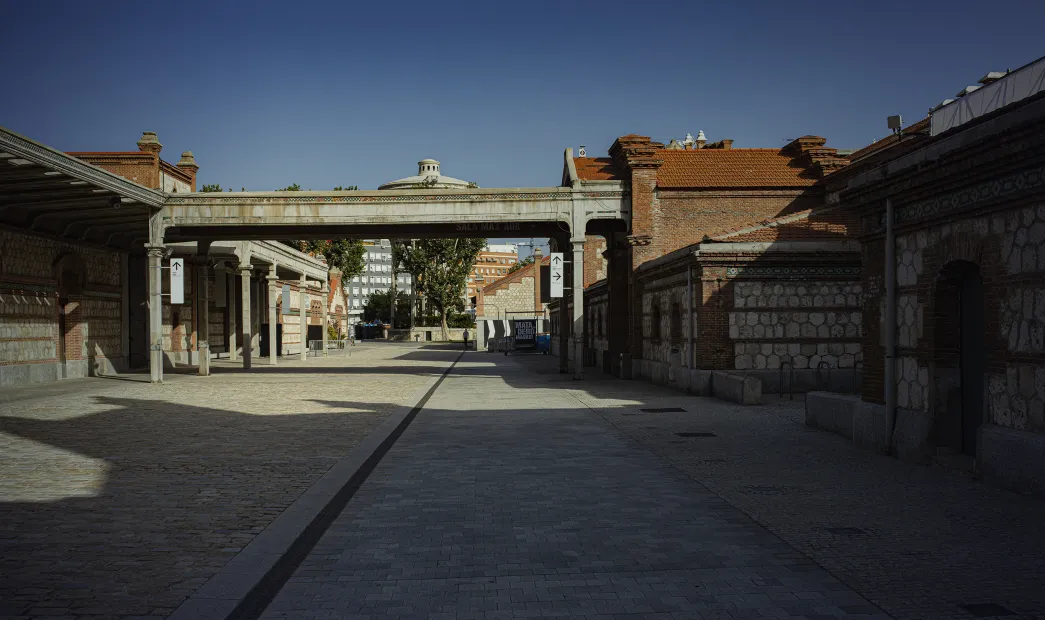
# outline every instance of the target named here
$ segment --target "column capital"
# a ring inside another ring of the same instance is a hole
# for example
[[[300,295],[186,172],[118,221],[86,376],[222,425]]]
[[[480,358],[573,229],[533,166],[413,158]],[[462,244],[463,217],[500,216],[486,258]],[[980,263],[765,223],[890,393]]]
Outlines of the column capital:
[[[245,265],[241,264],[236,267],[235,270],[240,272],[242,273],[251,271],[255,268],[252,265],[248,264]]]
[[[152,257],[158,256],[162,257],[163,254],[167,247],[161,244],[146,244],[145,247],[149,256]]]
[[[278,276],[277,276],[270,274],[265,276],[266,280],[270,282],[270,283],[274,283],[278,281],[279,280]]]
[[[583,237],[578,238],[572,238],[570,242],[575,250],[579,246],[583,247],[587,240]]]

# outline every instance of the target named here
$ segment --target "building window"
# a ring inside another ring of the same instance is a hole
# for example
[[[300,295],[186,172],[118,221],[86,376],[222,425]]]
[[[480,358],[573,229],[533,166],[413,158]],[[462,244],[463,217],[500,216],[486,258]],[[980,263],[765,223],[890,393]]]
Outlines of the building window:
[[[651,307],[650,322],[650,340],[658,341],[661,337],[661,311],[658,303],[654,302]]]

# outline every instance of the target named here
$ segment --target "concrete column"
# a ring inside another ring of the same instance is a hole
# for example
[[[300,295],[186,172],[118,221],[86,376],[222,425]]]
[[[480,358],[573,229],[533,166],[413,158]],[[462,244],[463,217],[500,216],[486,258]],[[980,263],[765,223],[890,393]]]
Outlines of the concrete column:
[[[541,294],[541,275],[540,268],[543,258],[541,249],[534,246],[533,251],[534,278],[533,276],[534,288],[534,310],[535,314],[540,312],[542,303]]]
[[[573,316],[572,333],[574,345],[574,379],[583,379],[583,316],[584,312],[583,303],[583,281],[584,249],[585,241],[584,237],[572,240],[573,255],[572,260],[572,287],[571,295],[573,303]]]
[[[277,287],[277,277],[276,273],[277,267],[274,263],[270,268],[267,277],[268,287],[267,291],[268,303],[268,317],[269,325],[268,330],[269,352],[269,364],[275,366],[277,363],[278,352],[277,333],[277,299],[279,295]]]
[[[241,265],[237,268],[240,273],[241,283],[241,302],[240,306],[241,322],[240,331],[241,329],[243,347],[242,352],[242,365],[244,369],[250,369],[252,360],[252,331],[251,308],[251,270],[254,268],[250,265]]]
[[[162,265],[164,245],[147,245],[148,261],[149,317],[150,373],[151,383],[160,383],[163,379],[162,323]]]
[[[307,278],[303,274],[300,279],[300,338],[301,344],[300,359],[304,362],[307,358],[308,347],[307,330],[308,304],[307,287]]]
[[[205,260],[197,265],[197,318],[197,345],[199,361],[198,366],[198,375],[208,377],[210,356],[209,349],[209,293],[208,278],[210,266]]]
[[[228,321],[229,328],[227,336],[228,341],[229,361],[235,361],[237,357],[237,347],[238,321],[236,311],[236,297],[235,293],[237,280],[233,269],[229,269],[224,276],[228,280],[226,289]]]
[[[327,355],[329,308],[328,300],[329,296],[329,286],[328,282],[324,282],[321,290],[323,306],[323,310],[321,315],[322,333],[322,349],[323,355]],[[393,299],[392,304],[394,309],[395,300],[393,295]],[[395,289],[393,285],[393,292],[394,294]]]

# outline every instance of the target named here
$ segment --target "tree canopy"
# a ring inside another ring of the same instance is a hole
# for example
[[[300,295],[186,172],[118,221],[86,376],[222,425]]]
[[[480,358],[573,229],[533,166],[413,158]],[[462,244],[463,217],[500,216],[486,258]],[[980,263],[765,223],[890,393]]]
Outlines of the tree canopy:
[[[482,238],[460,238],[458,239],[422,239],[402,250],[404,267],[413,277],[415,290],[420,293],[440,311],[444,339],[448,338],[447,323],[447,316],[449,312],[462,309],[464,304],[463,297],[466,285],[466,279],[480,253],[488,241]]]
[[[323,256],[327,263],[328,267],[340,269],[343,279],[347,280],[362,274],[365,269],[365,248],[361,240],[353,239],[313,240],[290,240],[283,242],[291,247],[314,256]],[[299,184],[295,183],[277,191],[302,191]],[[333,191],[358,190],[357,186],[336,186]]]

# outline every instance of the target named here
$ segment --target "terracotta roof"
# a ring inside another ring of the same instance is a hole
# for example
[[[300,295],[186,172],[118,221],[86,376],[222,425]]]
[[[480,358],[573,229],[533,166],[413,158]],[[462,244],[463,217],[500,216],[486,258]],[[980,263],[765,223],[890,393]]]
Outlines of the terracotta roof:
[[[582,180],[620,180],[620,175],[611,158],[601,158],[575,157],[574,161],[578,176]]]
[[[821,240],[852,236],[860,233],[860,218],[859,214],[837,206],[813,209],[798,213],[770,219],[747,227],[722,232],[708,236],[709,240],[724,242],[755,242]]]
[[[725,187],[806,187],[817,183],[816,174],[794,161],[793,157],[776,149],[753,148],[749,149],[726,149],[660,150],[656,155],[664,161],[657,174],[658,187],[667,188]]]
[[[514,282],[517,282],[528,276],[532,276],[533,264],[531,263],[509,274],[482,288],[484,296],[490,293],[500,289]],[[550,256],[543,256],[541,263],[543,265],[550,264]]]

